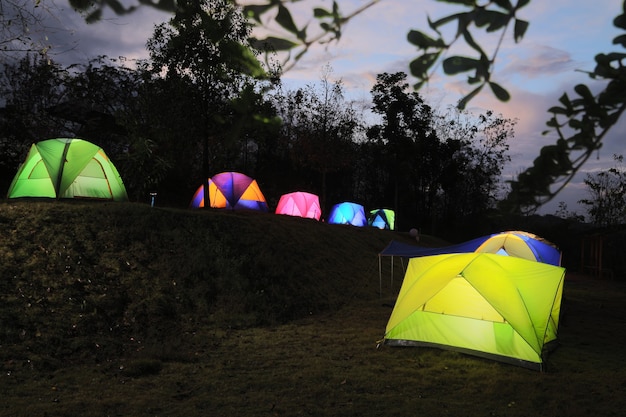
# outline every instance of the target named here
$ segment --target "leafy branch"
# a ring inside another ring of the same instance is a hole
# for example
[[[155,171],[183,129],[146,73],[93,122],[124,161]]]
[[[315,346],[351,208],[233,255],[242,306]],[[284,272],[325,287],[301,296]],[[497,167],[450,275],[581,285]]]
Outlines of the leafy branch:
[[[329,44],[340,41],[345,24],[382,0],[372,0],[346,15],[341,12],[338,1],[333,1],[331,9],[316,7],[312,8],[312,18],[318,21],[320,31],[311,36],[308,32],[310,23],[298,26],[288,5],[299,2],[299,0],[266,0],[264,4],[242,5],[245,15],[259,27],[271,32],[270,24],[272,20],[287,34],[281,34],[280,37],[270,35],[263,38],[252,38],[251,43],[258,50],[266,51],[265,61],[268,62],[269,54],[280,52],[288,52],[287,58],[283,61],[283,70],[286,71],[294,67],[313,45],[320,44]],[[263,21],[265,15],[273,16],[269,20]],[[290,51],[300,50],[292,57]],[[273,10],[276,14],[272,15]]]
[[[594,71],[587,74],[593,79],[607,81],[606,88],[595,96],[587,85],[581,84],[574,87],[576,98],[571,99],[566,92],[559,99],[560,105],[554,106],[548,110],[553,115],[547,123],[550,129],[542,133],[556,132],[557,138],[556,144],[543,147],[531,167],[519,175],[517,180],[511,182],[511,192],[505,203],[510,209],[527,213],[534,212],[537,208],[553,199],[572,179],[595,151],[601,148],[603,139],[620,118],[626,109],[626,69],[624,65],[626,54],[614,52],[606,54],[602,53],[595,56],[596,66]],[[626,30],[626,15],[623,13],[614,19],[614,24],[618,29]],[[613,39],[613,43],[626,48],[626,32]],[[551,185],[559,183],[557,189],[551,190]]]
[[[493,0],[480,6],[476,0],[438,0],[450,3],[455,3],[470,7],[469,11],[455,14],[433,21],[428,17],[428,25],[437,35],[436,39],[421,31],[411,30],[406,39],[424,53],[410,63],[410,73],[419,80],[413,87],[419,89],[428,83],[434,73],[436,64],[443,58],[442,69],[446,75],[454,75],[470,72],[467,79],[468,84],[477,86],[457,104],[460,109],[464,109],[468,102],[480,92],[485,85],[489,85],[494,95],[501,101],[508,101],[510,97],[509,92],[499,84],[493,81],[491,75],[496,58],[508,28],[513,23],[513,36],[516,43],[522,39],[529,25],[527,21],[518,18],[517,14],[519,10],[528,4],[531,0],[520,0],[514,5],[508,0]],[[486,33],[501,32],[496,48],[490,58],[475,40],[471,32],[473,25],[478,28],[484,28]],[[452,46],[462,39],[478,56],[456,56],[444,57],[450,50]],[[446,41],[442,32],[442,27],[456,23],[456,31],[451,41]]]

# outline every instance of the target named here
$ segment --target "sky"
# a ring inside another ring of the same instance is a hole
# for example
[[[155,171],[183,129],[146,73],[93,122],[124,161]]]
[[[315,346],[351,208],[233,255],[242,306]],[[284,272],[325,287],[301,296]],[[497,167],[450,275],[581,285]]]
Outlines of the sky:
[[[517,119],[514,138],[509,141],[511,162],[504,168],[503,179],[512,179],[519,173],[531,166],[541,147],[555,142],[555,135],[542,135],[550,115],[546,110],[558,103],[559,97],[565,92],[574,97],[573,87],[577,84],[595,85],[585,72],[594,69],[594,57],[597,53],[619,51],[619,47],[612,45],[613,38],[619,33],[611,22],[622,10],[622,0],[534,0],[520,12],[519,17],[531,23],[521,43],[515,45],[510,32],[501,46],[492,78],[511,93],[510,101],[502,103],[486,90],[469,103],[468,110],[477,114],[490,110],[506,118]],[[340,41],[327,46],[318,45],[306,53],[301,61],[283,76],[284,85],[289,89],[319,83],[324,66],[332,67],[331,80],[341,80],[348,98],[368,101],[378,73],[409,72],[409,63],[420,54],[405,38],[411,28],[428,32],[427,18],[437,19],[459,11],[459,6],[452,6],[433,0],[380,0],[377,4],[352,19],[345,27]],[[100,54],[114,58],[123,57],[128,61],[147,57],[145,43],[152,34],[154,25],[170,20],[171,14],[144,7],[124,17],[106,13],[101,21],[88,25],[81,16],[72,10],[66,0],[53,0],[62,11],[51,23],[47,32],[54,60],[61,63],[83,62]],[[603,148],[590,159],[576,177],[555,199],[540,210],[541,214],[554,214],[560,202],[565,202],[568,211],[585,215],[585,207],[578,204],[578,200],[589,197],[583,181],[587,174],[614,166],[613,154],[626,154],[626,120],[621,120],[605,138]],[[451,106],[471,90],[463,77],[445,77],[438,71],[427,88],[420,90],[422,96],[434,109]],[[300,3],[301,9],[293,9],[298,23],[306,22],[312,6],[331,8],[331,0],[308,0]],[[363,0],[338,0],[344,16],[368,2]],[[478,38],[486,51],[492,51],[497,38]],[[453,52],[462,54],[467,50],[461,47]]]

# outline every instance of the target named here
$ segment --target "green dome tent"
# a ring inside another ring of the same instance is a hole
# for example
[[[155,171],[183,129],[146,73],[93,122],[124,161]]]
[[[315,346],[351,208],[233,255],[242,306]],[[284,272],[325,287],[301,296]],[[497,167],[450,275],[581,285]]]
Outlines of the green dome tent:
[[[404,346],[426,346],[454,350],[538,370],[544,370],[544,353],[556,342],[565,272],[564,268],[519,258],[488,253],[466,253],[462,254],[448,254],[411,258],[396,303],[386,327],[385,344]]]
[[[105,153],[100,147],[82,139],[73,139],[62,138],[42,141],[32,145],[24,163],[20,167],[11,184],[7,194],[8,198],[32,197],[63,198],[83,198],[122,201],[128,200],[126,190],[118,171]]]

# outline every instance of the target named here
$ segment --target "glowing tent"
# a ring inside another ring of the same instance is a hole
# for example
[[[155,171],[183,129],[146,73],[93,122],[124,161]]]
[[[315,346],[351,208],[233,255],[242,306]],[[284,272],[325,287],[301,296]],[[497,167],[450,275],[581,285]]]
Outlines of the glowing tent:
[[[512,256],[558,266],[561,264],[561,252],[555,245],[533,234],[520,231],[511,231],[495,234],[490,236],[474,250],[477,252],[496,253],[498,254]]]
[[[422,346],[443,348],[501,361],[537,370],[544,370],[544,355],[557,337],[565,270],[560,267],[509,256],[501,256],[489,253],[464,253],[439,255],[414,258],[410,260],[398,298],[386,327],[385,344],[400,346]]]
[[[561,264],[561,252],[555,245],[533,234],[521,231],[507,231],[477,238],[458,244],[434,248],[417,246],[395,241],[390,242],[388,246],[380,252],[380,256],[399,256],[407,258],[452,253],[482,252],[513,256],[558,266]]]
[[[331,209],[327,222],[330,224],[347,224],[360,227],[363,227],[367,225],[367,220],[365,214],[364,206],[354,203],[348,202],[344,202],[334,205]]]
[[[245,209],[249,210],[268,211],[268,207],[264,196],[255,180],[241,173],[235,172],[224,172],[211,177],[208,181],[208,190],[210,207],[215,208],[223,208],[235,210]],[[189,207],[196,208],[204,207],[204,185],[201,185],[195,193]]]
[[[394,230],[395,224],[395,212],[390,209],[376,209],[369,212],[368,225],[381,229]]]
[[[293,192],[281,196],[275,211],[276,214],[280,214],[314,219],[319,220],[321,216],[321,210],[318,196],[317,195],[305,192]]]
[[[101,199],[105,200],[124,201],[128,200],[126,189],[116,168],[105,153],[99,146],[82,139],[58,138],[39,142],[32,145],[26,158],[16,174],[8,190],[7,197],[12,198],[29,197]]]

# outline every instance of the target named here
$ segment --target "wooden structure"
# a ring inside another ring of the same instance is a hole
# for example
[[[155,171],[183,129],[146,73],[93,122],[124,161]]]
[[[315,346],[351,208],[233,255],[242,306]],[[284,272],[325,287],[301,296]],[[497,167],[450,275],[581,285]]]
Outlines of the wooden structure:
[[[590,274],[597,278],[601,278],[606,275],[613,279],[613,271],[604,264],[603,248],[605,240],[605,236],[597,234],[583,237],[581,241],[581,272]]]

